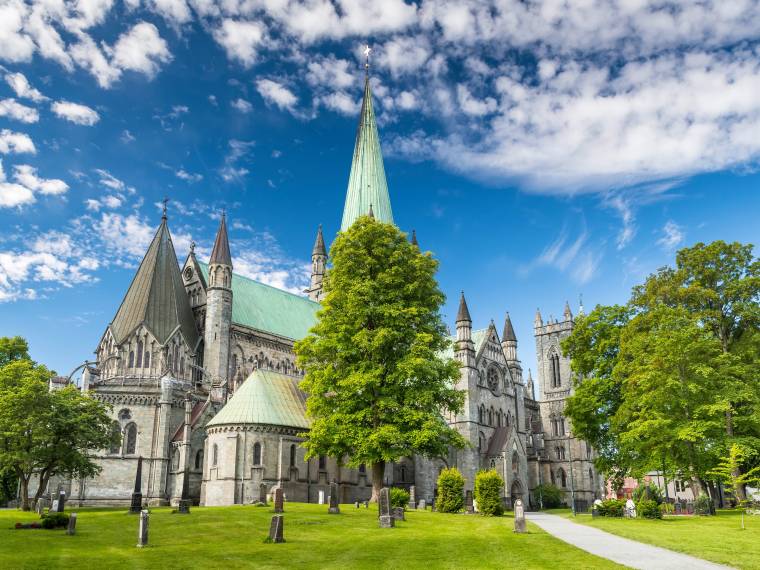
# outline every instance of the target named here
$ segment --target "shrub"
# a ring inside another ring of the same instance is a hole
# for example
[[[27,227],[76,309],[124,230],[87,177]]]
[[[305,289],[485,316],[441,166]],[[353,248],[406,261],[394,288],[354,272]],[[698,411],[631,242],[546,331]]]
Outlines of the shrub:
[[[408,505],[410,497],[410,493],[401,488],[393,487],[390,490],[390,503],[391,507],[399,507],[406,508]]]
[[[659,504],[654,500],[647,500],[645,499],[640,501],[636,504],[637,516],[649,519],[662,519],[662,513]]]
[[[674,505],[671,503],[662,503],[660,506],[660,510],[663,516],[664,515],[669,515],[674,513]]]
[[[533,496],[538,504],[541,504],[544,509],[548,509],[561,507],[564,503],[564,492],[556,486],[552,484],[542,484],[537,486],[534,490]]]
[[[69,515],[62,513],[54,512],[42,516],[41,524],[42,528],[46,529],[50,529],[66,527],[69,521]]]
[[[504,481],[494,469],[485,471],[481,471],[476,474],[474,496],[477,503],[479,512],[487,516],[499,516],[503,514],[504,510],[501,494],[504,485]]]
[[[464,502],[463,492],[464,486],[464,479],[460,472],[455,468],[442,469],[437,481],[438,491],[436,502],[436,510],[440,512],[446,512],[453,513],[458,512],[463,508]]]
[[[638,486],[633,492],[633,501],[638,504],[641,500],[654,500],[658,505],[663,503],[663,498],[661,489],[650,481],[648,484]]]
[[[598,507],[598,513],[600,516],[613,517],[624,517],[626,500],[622,499],[608,499],[603,501]]]
[[[710,515],[713,513],[712,508],[712,501],[708,495],[703,494],[695,499],[694,504],[694,510],[695,514],[700,515]]]

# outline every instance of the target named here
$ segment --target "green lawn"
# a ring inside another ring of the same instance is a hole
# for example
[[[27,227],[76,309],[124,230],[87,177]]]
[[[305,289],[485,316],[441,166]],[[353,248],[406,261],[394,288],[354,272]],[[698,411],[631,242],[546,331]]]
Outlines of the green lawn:
[[[643,519],[624,519],[601,517],[595,519],[587,514],[579,515],[572,520],[598,528],[617,535],[681,552],[715,562],[740,568],[753,569],[760,568],[760,516],[745,516],[745,530],[741,530],[741,513],[736,511],[722,510],[715,516],[705,517],[669,516],[660,521]],[[572,519],[569,509],[554,512]]]
[[[73,509],[78,515],[77,536],[67,536],[64,531],[11,529],[16,521],[29,522],[36,520],[36,514],[5,510],[0,512],[0,568],[74,567],[103,570],[114,568],[245,568],[477,568],[614,568],[618,566],[565,544],[530,524],[528,534],[517,535],[512,532],[513,523],[510,517],[492,518],[413,511],[407,514],[407,521],[398,523],[395,529],[378,528],[375,508],[357,510],[351,505],[341,506],[342,515],[327,515],[327,506],[287,503],[284,524],[286,544],[265,544],[272,512],[271,508],[247,506],[216,508],[194,508],[190,515],[172,514],[170,509],[153,509],[150,521],[150,547],[143,549],[136,548],[138,517],[110,509]]]

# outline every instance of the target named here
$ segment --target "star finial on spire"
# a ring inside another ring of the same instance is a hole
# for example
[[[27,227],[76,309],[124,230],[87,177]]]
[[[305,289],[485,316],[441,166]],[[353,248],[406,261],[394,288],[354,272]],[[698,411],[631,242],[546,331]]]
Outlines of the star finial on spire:
[[[166,220],[167,218],[167,205],[169,201],[168,197],[165,197],[162,201],[163,204],[162,219]]]
[[[368,76],[369,70],[369,57],[372,51],[372,50],[368,44],[364,47],[363,53],[365,57],[365,71]]]

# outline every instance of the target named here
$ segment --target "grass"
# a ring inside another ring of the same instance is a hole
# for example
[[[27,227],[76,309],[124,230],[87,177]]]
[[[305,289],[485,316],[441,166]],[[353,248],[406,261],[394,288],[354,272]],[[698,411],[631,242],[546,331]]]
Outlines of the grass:
[[[741,530],[741,515],[739,511],[719,510],[716,516],[703,517],[695,516],[667,516],[663,520],[629,519],[601,517],[593,518],[588,514],[577,515],[573,520],[623,537],[685,553],[704,559],[738,568],[755,569],[760,568],[760,516],[745,516],[745,530]],[[569,518],[573,518],[569,510],[553,512]]]
[[[172,514],[169,508],[152,509],[150,521],[150,547],[136,549],[138,517],[122,510],[104,509],[72,509],[78,516],[76,536],[66,536],[65,531],[12,529],[15,522],[31,522],[38,519],[35,514],[0,510],[0,568],[72,567],[105,570],[112,568],[321,568],[558,568],[620,568],[614,564],[561,542],[531,524],[527,534],[514,534],[512,517],[492,518],[413,511],[393,529],[379,529],[376,508],[357,509],[352,505],[341,506],[341,515],[328,515],[326,505],[286,503],[284,525],[285,544],[264,544],[272,514],[271,508],[250,506],[193,508],[190,515]]]

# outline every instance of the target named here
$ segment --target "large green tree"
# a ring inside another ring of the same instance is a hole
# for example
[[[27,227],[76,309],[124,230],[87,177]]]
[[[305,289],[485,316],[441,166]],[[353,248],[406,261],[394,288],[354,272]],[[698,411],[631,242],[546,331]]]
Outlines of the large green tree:
[[[449,446],[463,447],[464,439],[446,424],[444,414],[460,412],[465,395],[455,387],[459,374],[458,362],[439,357],[449,343],[439,311],[445,297],[434,279],[438,264],[429,253],[422,253],[395,227],[366,216],[360,218],[345,232],[339,234],[330,251],[332,265],[324,280],[324,299],[317,323],[306,338],[298,342],[295,347],[299,365],[306,371],[301,387],[307,392],[307,411],[312,423],[305,445],[309,456],[323,454],[335,457],[351,466],[372,465],[373,501],[381,488],[385,464],[413,454],[445,457]]]
[[[83,394],[74,386],[50,392],[48,384],[52,372],[27,358],[15,358],[0,368],[0,472],[11,472],[19,479],[22,510],[29,510],[32,504],[29,494],[29,483],[36,476],[39,482],[34,498],[35,502],[44,493],[50,478],[55,475],[78,477],[91,477],[101,470],[90,456],[93,450],[109,447],[115,437],[111,429],[112,422],[106,405]]]

